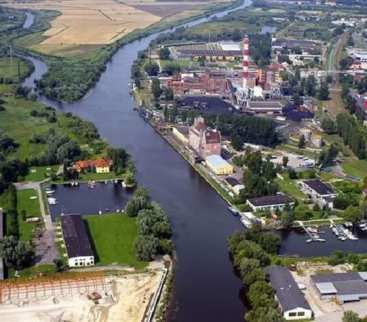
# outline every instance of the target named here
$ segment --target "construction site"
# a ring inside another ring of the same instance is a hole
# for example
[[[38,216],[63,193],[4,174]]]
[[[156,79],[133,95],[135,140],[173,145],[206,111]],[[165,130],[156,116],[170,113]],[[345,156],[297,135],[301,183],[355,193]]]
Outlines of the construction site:
[[[48,322],[69,321],[92,322],[126,321],[137,322],[152,320],[167,273],[163,267],[155,267],[143,273],[133,273],[128,271],[116,270],[111,274],[100,271],[78,273],[74,272],[57,274],[49,277],[44,276],[31,279],[20,279],[4,281],[0,283],[0,315],[2,321],[13,322],[19,321],[36,322]]]

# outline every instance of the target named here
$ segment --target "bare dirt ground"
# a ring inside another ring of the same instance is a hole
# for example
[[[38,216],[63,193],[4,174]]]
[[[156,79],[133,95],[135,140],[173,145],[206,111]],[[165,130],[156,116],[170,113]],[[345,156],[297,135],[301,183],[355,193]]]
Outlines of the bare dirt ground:
[[[156,290],[163,272],[159,268],[146,273],[134,274],[127,274],[123,276],[109,277],[108,281],[110,288],[105,294],[101,294],[102,298],[97,305],[87,298],[87,294],[70,295],[52,297],[42,300],[31,300],[20,303],[9,303],[0,305],[0,311],[1,321],[12,322],[24,321],[31,322],[44,322],[67,321],[90,322],[141,322],[150,298]]]

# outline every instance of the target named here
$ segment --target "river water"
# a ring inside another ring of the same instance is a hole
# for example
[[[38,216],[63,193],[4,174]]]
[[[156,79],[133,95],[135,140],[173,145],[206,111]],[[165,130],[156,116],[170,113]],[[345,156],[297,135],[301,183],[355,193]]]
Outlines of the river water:
[[[71,112],[94,123],[102,136],[113,146],[125,148],[133,157],[137,170],[137,179],[140,185],[148,188],[153,198],[159,202],[169,215],[173,229],[173,239],[177,255],[177,264],[174,285],[174,298],[177,305],[177,311],[171,313],[169,321],[188,322],[200,321],[223,322],[242,322],[245,309],[240,297],[241,283],[233,272],[226,245],[227,237],[241,226],[238,220],[229,214],[226,204],[210,186],[146,123],[133,110],[134,102],[129,94],[130,68],[139,51],[145,49],[157,35],[156,34],[123,46],[114,56],[96,85],[82,100],[71,104],[57,103],[40,96],[39,100],[48,105],[56,107],[65,112]],[[292,253],[305,256],[327,254],[336,249],[348,250],[354,242],[344,242],[316,244],[306,244],[304,235],[292,232],[283,237],[282,254]],[[39,79],[47,70],[46,65],[37,59],[29,57],[36,67],[34,73],[23,82],[25,86],[34,87],[34,79]],[[204,18],[188,24],[192,25],[204,22],[209,18]],[[245,2],[240,8],[246,8],[251,2]],[[224,16],[228,11],[224,11],[215,16]]]

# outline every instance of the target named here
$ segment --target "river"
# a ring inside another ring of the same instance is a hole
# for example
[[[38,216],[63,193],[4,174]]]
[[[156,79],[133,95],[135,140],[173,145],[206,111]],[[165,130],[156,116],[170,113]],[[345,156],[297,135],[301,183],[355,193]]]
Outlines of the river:
[[[229,215],[226,204],[211,187],[133,110],[134,102],[129,94],[130,68],[139,51],[145,49],[158,34],[155,34],[131,43],[121,48],[114,56],[94,88],[81,100],[73,104],[57,103],[40,96],[40,101],[48,105],[56,107],[65,112],[71,112],[94,123],[102,136],[113,146],[125,148],[133,157],[137,170],[137,179],[140,185],[148,188],[153,198],[159,202],[169,215],[173,229],[173,239],[177,256],[177,264],[174,285],[174,298],[178,305],[178,310],[171,313],[169,320],[181,322],[207,321],[216,322],[242,322],[245,309],[240,297],[241,282],[233,272],[226,245],[227,237],[241,226],[237,218]],[[335,249],[360,249],[362,241],[354,242],[329,242],[321,244],[306,244],[304,235],[291,232],[284,236],[281,252],[307,256],[328,254]],[[37,59],[29,57],[35,66],[35,72],[23,82],[25,86],[34,87],[34,80],[40,78],[47,70],[46,65]],[[191,26],[208,20],[210,18],[203,18],[187,24]],[[251,3],[246,1],[241,7],[242,9]],[[224,16],[228,10],[214,16]],[[365,240],[362,247],[367,251]]]

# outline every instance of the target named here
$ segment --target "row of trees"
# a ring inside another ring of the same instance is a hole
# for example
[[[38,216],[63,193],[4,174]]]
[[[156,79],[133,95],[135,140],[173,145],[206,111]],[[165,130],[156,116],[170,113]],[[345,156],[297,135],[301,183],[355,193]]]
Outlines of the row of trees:
[[[138,232],[138,236],[135,242],[135,251],[136,255],[139,260],[148,261],[152,260],[156,255],[165,254],[171,254],[172,250],[172,243],[170,239],[172,234],[170,224],[167,216],[163,209],[155,202],[152,202],[147,190],[143,188],[138,188],[128,202],[125,209],[126,214],[131,217],[137,217]]]
[[[280,238],[270,233],[264,233],[258,228],[244,232],[237,232],[228,238],[228,246],[235,269],[237,270],[245,288],[246,298],[251,308],[245,315],[245,320],[249,322],[282,322],[283,318],[277,309],[277,304],[274,298],[274,292],[271,286],[267,283],[265,274],[263,268],[269,265],[271,261],[268,251],[275,254],[280,244]],[[266,246],[267,250],[266,252],[261,245]]]
[[[5,209],[4,208],[6,219],[9,222],[7,226],[6,236],[0,241],[0,256],[4,259],[6,267],[17,269],[17,270],[22,269],[31,265],[33,261],[34,257],[34,253],[31,245],[20,240],[19,239],[19,230],[17,206],[17,196],[16,189],[14,185],[10,184],[7,189],[7,205]]]
[[[354,153],[359,159],[366,159],[366,135],[365,131],[362,126],[354,117],[347,113],[341,113],[337,115],[336,121],[338,134],[343,138],[344,144],[348,145]]]

